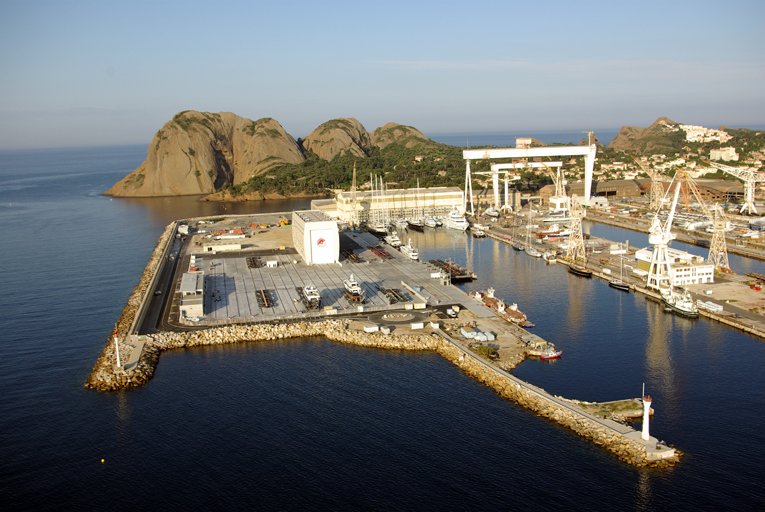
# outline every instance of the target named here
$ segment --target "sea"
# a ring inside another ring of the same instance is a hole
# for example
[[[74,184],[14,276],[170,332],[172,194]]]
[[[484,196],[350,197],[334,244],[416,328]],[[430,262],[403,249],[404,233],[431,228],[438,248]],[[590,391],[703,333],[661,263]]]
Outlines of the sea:
[[[165,226],[174,219],[192,216],[291,210],[309,206],[307,199],[231,204],[200,202],[197,197],[120,199],[100,195],[146,159],[146,145],[110,147],[0,151],[0,224],[2,228],[0,371],[0,498],[3,510],[622,510],[762,510],[765,499],[762,471],[765,454],[765,431],[760,423],[765,405],[765,341],[704,319],[690,320],[672,315],[644,296],[616,291],[597,279],[582,279],[496,242],[442,229],[411,235],[424,259],[449,258],[478,272],[479,280],[463,287],[468,291],[495,287],[497,296],[517,305],[536,325],[534,332],[557,345],[564,354],[558,361],[526,360],[513,374],[554,394],[591,402],[639,397],[643,387],[654,398],[651,434],[685,453],[679,465],[669,469],[640,469],[625,464],[597,445],[504,399],[434,353],[381,350],[336,344],[320,337],[178,350],[163,353],[151,382],[137,389],[107,393],[84,389],[85,382]],[[588,223],[585,230],[636,246],[647,242],[642,234]],[[734,270],[764,272],[763,263],[731,257]]]

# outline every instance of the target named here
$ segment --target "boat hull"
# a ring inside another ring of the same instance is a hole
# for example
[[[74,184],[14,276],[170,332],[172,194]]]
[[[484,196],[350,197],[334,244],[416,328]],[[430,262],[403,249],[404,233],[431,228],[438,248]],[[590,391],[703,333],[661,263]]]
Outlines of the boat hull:
[[[572,274],[588,278],[592,277],[592,271],[584,267],[577,266],[571,265],[568,270]]]
[[[629,292],[630,290],[630,286],[622,281],[609,281],[609,286],[616,289]]]
[[[698,310],[689,310],[681,307],[675,306],[677,305],[671,303],[666,300],[663,300],[665,307],[669,309],[674,313],[687,318],[694,319],[699,318],[699,314]]]

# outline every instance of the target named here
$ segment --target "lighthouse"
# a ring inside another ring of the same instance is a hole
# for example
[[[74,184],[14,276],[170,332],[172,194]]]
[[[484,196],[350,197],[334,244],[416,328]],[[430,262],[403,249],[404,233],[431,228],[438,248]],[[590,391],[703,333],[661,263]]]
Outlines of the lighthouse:
[[[643,393],[643,415],[642,430],[641,439],[646,442],[649,441],[649,419],[650,411],[652,400],[650,396]]]

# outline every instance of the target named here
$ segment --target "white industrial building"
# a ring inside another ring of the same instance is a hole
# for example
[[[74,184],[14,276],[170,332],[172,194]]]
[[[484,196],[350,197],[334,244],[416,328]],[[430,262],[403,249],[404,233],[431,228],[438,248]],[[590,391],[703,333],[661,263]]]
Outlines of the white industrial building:
[[[670,276],[670,283],[674,286],[683,286],[693,284],[706,284],[714,282],[714,264],[706,263],[703,257],[690,254],[690,253],[671,248],[667,248],[669,262]],[[654,250],[647,248],[636,251],[635,255],[638,262],[638,269],[647,273],[649,270]]]
[[[464,213],[464,200],[463,191],[457,187],[431,187],[425,188],[396,189],[379,191],[356,191],[356,201],[357,221],[362,222],[368,222],[422,217],[424,215],[445,216],[456,206],[460,212]],[[337,193],[335,199],[314,200],[310,203],[312,210],[319,210],[334,218],[348,222],[352,221],[353,199],[350,191],[342,191]]]
[[[323,212],[314,210],[293,211],[292,227],[293,241],[296,249],[305,262],[310,265],[317,264],[335,263],[339,262],[340,248],[339,236],[337,223]]]
[[[181,301],[180,305],[181,317],[189,318],[204,316],[204,272],[187,272],[182,275],[180,291],[181,295]]]

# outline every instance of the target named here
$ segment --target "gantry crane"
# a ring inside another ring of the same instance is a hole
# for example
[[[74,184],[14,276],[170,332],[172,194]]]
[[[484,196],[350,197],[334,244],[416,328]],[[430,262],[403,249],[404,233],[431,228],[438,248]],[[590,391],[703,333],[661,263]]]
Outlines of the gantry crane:
[[[716,204],[709,209],[703,200],[695,182],[687,172],[682,171],[678,171],[695,197],[705,215],[712,224],[713,228],[713,234],[708,257],[708,261],[714,264],[716,270],[724,272],[730,272],[725,235],[725,230],[728,226],[728,219],[720,205]]]
[[[646,281],[646,286],[660,292],[671,287],[671,276],[668,252],[668,245],[670,241],[676,237],[671,231],[672,224],[679,195],[681,186],[680,180],[678,179],[673,201],[666,223],[663,226],[659,217],[659,212],[661,208],[661,203],[655,213],[649,233],[649,243],[653,245],[654,249]]]
[[[581,225],[582,218],[586,216],[586,212],[575,194],[571,196],[569,212],[571,220],[570,225],[570,233],[566,255],[567,259],[575,264],[580,257],[583,262],[586,262],[586,254]]]
[[[765,173],[745,168],[738,168],[714,162],[706,161],[704,162],[715,167],[744,181],[744,187],[745,199],[739,214],[744,214],[747,212],[752,215],[756,215],[757,211],[754,205],[756,185],[759,182],[765,182]]]
[[[632,154],[632,157],[641,168],[651,179],[651,188],[649,202],[649,209],[654,212],[660,208],[662,199],[664,196],[664,189],[662,183],[667,181],[666,177],[659,173],[654,169],[644,163]]]

